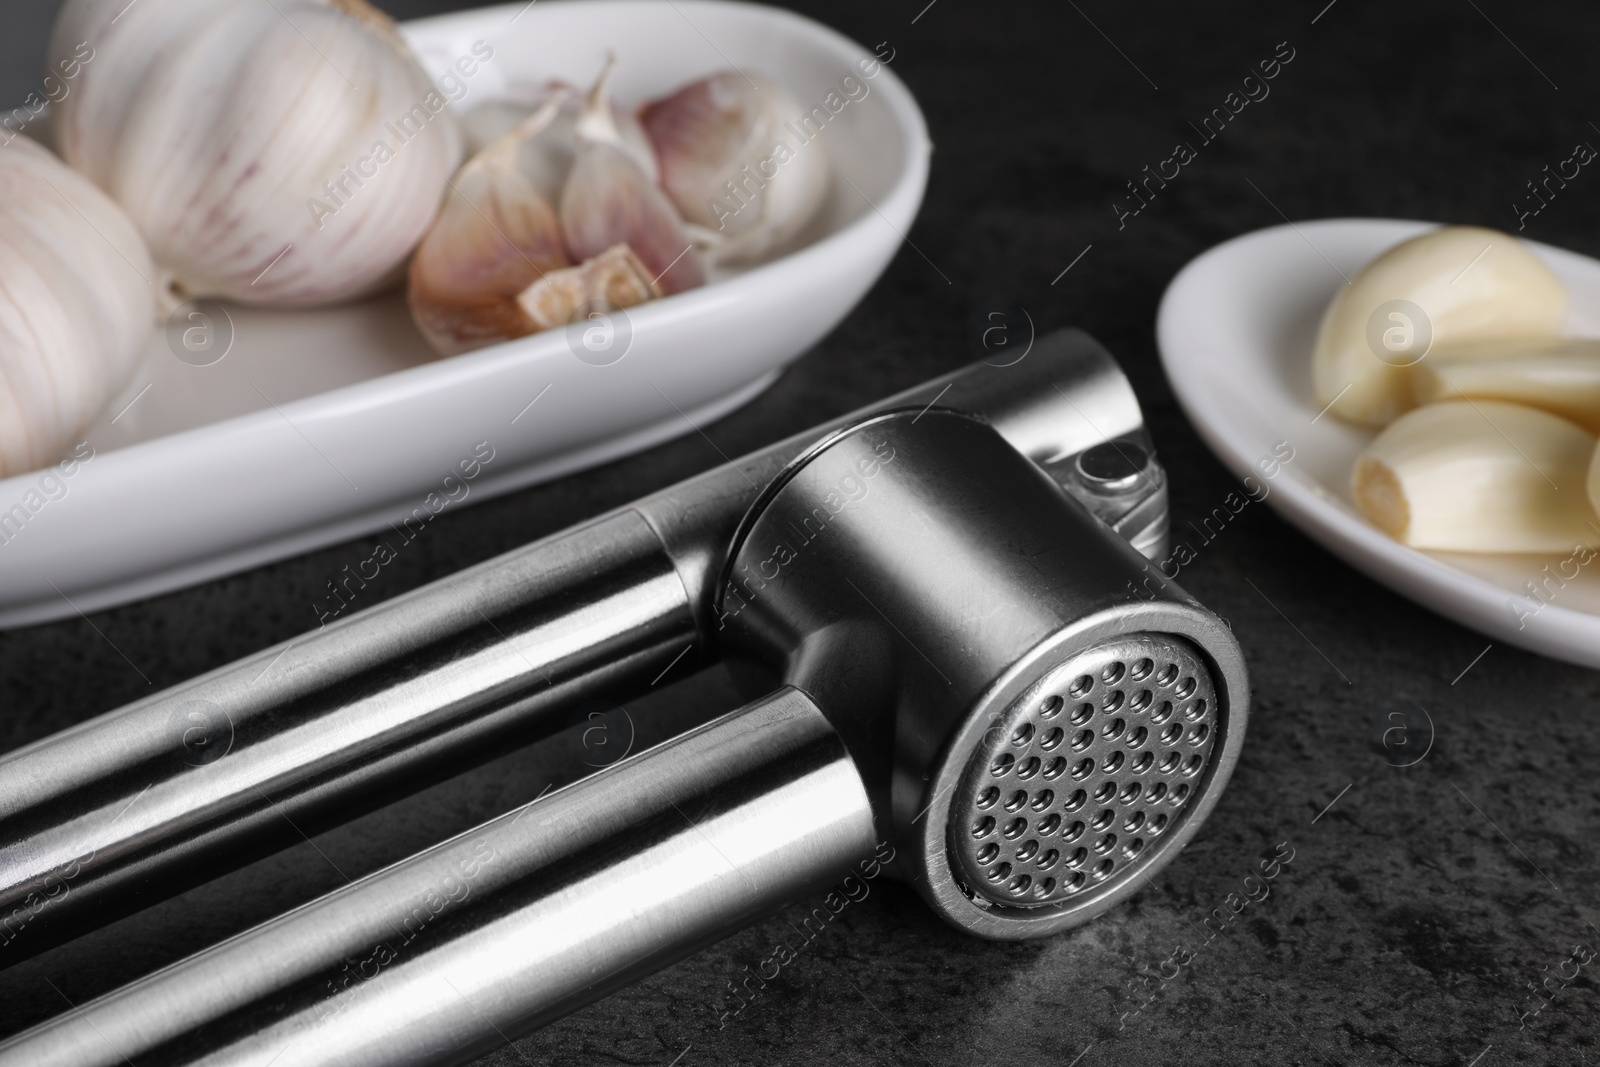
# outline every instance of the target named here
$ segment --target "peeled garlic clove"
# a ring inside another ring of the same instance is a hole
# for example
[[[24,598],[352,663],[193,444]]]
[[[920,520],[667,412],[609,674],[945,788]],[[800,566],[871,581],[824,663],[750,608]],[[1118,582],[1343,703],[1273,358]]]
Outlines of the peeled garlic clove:
[[[523,169],[531,174],[548,175],[551,183],[547,189],[541,178],[541,189],[554,202],[558,202],[560,190],[572,166],[577,146],[576,124],[582,110],[584,94],[566,82],[552,81],[541,89],[520,95],[518,99],[490,101],[471,109],[461,120],[469,151],[475,154],[511,130],[555,96],[563,97],[561,108],[549,126],[536,141],[528,143],[522,155]],[[653,182],[660,180],[654,151],[636,117],[612,104],[611,114],[623,147]]]
[[[1600,432],[1600,340],[1568,340],[1527,344],[1495,342],[1434,351],[1413,369],[1413,391],[1418,404],[1459,397],[1494,399],[1520,403],[1556,414],[1595,432]]]
[[[1600,518],[1600,446],[1598,444],[1591,457],[1586,480],[1586,490],[1591,508]]]
[[[617,243],[628,244],[664,294],[671,294],[704,284],[705,275],[698,251],[694,248],[671,201],[633,159],[612,119],[608,99],[608,86],[612,68],[609,63],[588,98],[576,126],[579,150],[563,191],[560,212],[562,230],[569,253],[579,261],[597,257]]]
[[[1355,464],[1351,491],[1362,513],[1389,536],[1416,548],[1469,552],[1566,552],[1578,543],[1600,543],[1585,484],[1596,439],[1580,427],[1548,412],[1506,402],[1460,400],[1427,405],[1401,416],[1375,438]]]
[[[1425,356],[1429,347],[1498,339],[1540,340],[1557,337],[1567,310],[1566,288],[1536,256],[1508,234],[1475,227],[1447,227],[1405,242],[1372,261],[1331,303],[1320,324],[1311,365],[1318,403],[1344,419],[1375,425],[1385,424],[1412,405],[1407,368]]]
[[[411,261],[408,299],[416,323],[436,349],[445,354],[455,354],[533,333],[545,327],[528,319],[516,297],[545,276],[570,264],[562,244],[558,216],[536,181],[519,166],[525,145],[541,138],[557,114],[562,100],[554,98],[491,146],[472,158],[454,179],[443,210]]]
[[[555,328],[576,321],[591,311],[608,311],[633,306],[663,295],[638,258],[626,244],[619,244],[578,266],[550,272],[518,296],[518,304],[539,329]]]
[[[354,0],[67,0],[50,46],[53,68],[85,41],[95,52],[59,105],[56,126],[64,157],[120,202],[185,296],[227,296],[261,306],[305,306],[331,303],[362,294],[388,282],[429,227],[460,155],[460,132],[442,97],[385,16]]]
[[[817,134],[805,139],[802,131],[784,125],[785,118],[802,115],[802,108],[786,91],[764,79],[749,77],[737,71],[725,71],[697,81],[642,109],[640,119],[659,157],[662,184],[687,221],[719,234],[710,254],[719,262],[758,260],[787,244],[815,217],[829,186],[830,165],[826,146]]]
[[[124,387],[137,367],[156,322],[156,269],[136,229],[120,208],[91,183],[26,137],[17,137],[0,150],[0,478],[51,464],[79,437],[102,408]]]

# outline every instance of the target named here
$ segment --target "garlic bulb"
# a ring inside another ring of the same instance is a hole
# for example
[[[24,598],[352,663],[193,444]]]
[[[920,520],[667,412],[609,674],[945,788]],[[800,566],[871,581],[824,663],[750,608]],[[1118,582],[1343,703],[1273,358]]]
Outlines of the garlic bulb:
[[[578,141],[576,157],[562,193],[560,209],[562,232],[570,256],[581,261],[600,255],[616,244],[627,244],[651,274],[663,293],[673,294],[705,283],[704,268],[672,203],[632,155],[613,120],[608,95],[612,66],[610,62],[590,93],[575,128]]]
[[[0,478],[35,469],[56,460],[133,375],[156,323],[155,267],[136,229],[120,208],[91,183],[24,136],[0,149]]]
[[[1424,549],[1471,552],[1566,552],[1576,544],[1600,543],[1586,485],[1596,439],[1580,427],[1547,412],[1506,402],[1460,400],[1427,405],[1401,416],[1376,437],[1355,464],[1351,490],[1360,509],[1380,529],[1405,544]]]
[[[225,296],[261,306],[307,306],[336,302],[372,290],[389,280],[433,221],[446,181],[460,159],[460,132],[443,99],[385,16],[357,0],[67,0],[50,46],[52,62],[88,41],[98,57],[82,71],[76,90],[62,101],[56,125],[63,156],[122,204],[183,296]]]
[[[1488,340],[1543,340],[1557,337],[1568,306],[1565,287],[1538,258],[1508,234],[1481,228],[1447,227],[1405,242],[1374,260],[1332,301],[1321,322],[1314,349],[1312,371],[1318,402],[1346,420],[1383,425],[1412,406],[1407,368],[1425,357],[1430,347]]]
[[[1419,404],[1459,397],[1501,399],[1542,409],[1582,425],[1592,432],[1600,432],[1600,339],[1573,339],[1525,344],[1494,342],[1435,351],[1413,369],[1413,392]]]
[[[530,177],[520,164],[524,156],[538,158],[524,146],[541,141],[556,117],[563,100],[556,97],[469,161],[454,179],[443,210],[412,258],[408,298],[416,323],[436,349],[444,354],[455,354],[535,332],[545,326],[529,318],[516,298],[546,274],[571,264],[561,242],[559,219],[537,176]],[[545,185],[557,184],[562,176],[546,176]]]
[[[799,116],[803,109],[787,92],[767,81],[728,70],[697,81],[642,109],[640,119],[659,157],[662,184],[687,221],[714,233],[707,253],[718,262],[748,261],[766,257],[792,240],[817,213],[829,186],[830,164],[824,141],[784,130],[784,116]]]

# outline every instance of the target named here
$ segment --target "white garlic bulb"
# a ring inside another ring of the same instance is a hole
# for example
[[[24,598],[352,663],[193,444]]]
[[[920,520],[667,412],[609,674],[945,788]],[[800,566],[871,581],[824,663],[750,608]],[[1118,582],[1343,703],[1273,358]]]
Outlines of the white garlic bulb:
[[[74,92],[62,100],[56,126],[63,156],[119,201],[148,241],[152,254],[184,296],[224,296],[260,306],[310,306],[362,295],[389,281],[435,218],[446,182],[460,159],[460,132],[447,104],[384,15],[355,0],[67,0],[51,42],[52,62],[88,41],[97,59],[84,67]]]
[[[130,378],[156,325],[156,270],[137,230],[119,207],[91,183],[26,137],[17,137],[0,150],[0,478],[35,469],[56,460]]]
[[[1476,227],[1445,227],[1398,245],[1369,264],[1330,304],[1321,322],[1311,363],[1318,403],[1344,419],[1381,426],[1412,406],[1408,368],[1425,358],[1430,347],[1490,340],[1539,340],[1556,338],[1562,327],[1569,300],[1564,286],[1535,255],[1509,234]]]
[[[1377,436],[1357,461],[1352,477],[1352,493],[1363,514],[1390,536],[1413,547],[1445,551],[1527,553],[1564,552],[1576,545],[1600,543],[1600,533],[1587,488],[1595,438],[1579,426],[1544,411],[1494,400],[1455,400],[1423,406],[1401,416]]]
[[[824,141],[783,123],[803,112],[792,96],[769,81],[728,70],[697,81],[642,109],[640,120],[658,154],[662,184],[687,221],[709,231],[708,254],[715,262],[749,261],[768,256],[793,240],[816,214],[827,192],[831,171]]]

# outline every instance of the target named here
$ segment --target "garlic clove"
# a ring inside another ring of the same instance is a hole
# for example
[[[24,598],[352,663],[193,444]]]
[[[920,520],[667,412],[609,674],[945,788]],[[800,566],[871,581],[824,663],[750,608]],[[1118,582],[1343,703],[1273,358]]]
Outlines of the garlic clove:
[[[121,203],[149,244],[154,257],[187,296],[224,296],[264,306],[309,306],[332,303],[372,292],[392,279],[437,215],[445,183],[460,159],[460,133],[444,99],[386,18],[358,0],[67,0],[51,44],[51,67],[69,61],[80,44],[94,49],[59,108],[57,130],[64,157]]]
[[[561,97],[555,97],[467,163],[452,182],[443,211],[418,248],[411,262],[408,298],[417,325],[440,353],[455,354],[532,333],[544,327],[528,319],[516,298],[543,277],[570,264],[561,240],[560,225],[555,209],[521,165],[526,144],[538,141],[548,130],[562,105]]]
[[[1573,423],[1538,409],[1492,400],[1459,400],[1426,405],[1399,417],[1373,440],[1357,461],[1352,476],[1352,493],[1361,512],[1385,533],[1407,545],[1425,549],[1468,552],[1566,552],[1578,543],[1600,543],[1586,485],[1596,438]]]
[[[718,262],[750,261],[765,257],[792,241],[816,215],[828,191],[831,169],[826,145],[817,135],[807,139],[784,128],[784,118],[801,115],[802,109],[792,96],[767,80],[730,70],[705,77],[642,109],[640,120],[660,160],[661,183],[687,222],[718,234],[708,253]]]
[[[518,296],[518,303],[529,319],[545,329],[567,325],[594,311],[606,311],[630,307],[664,295],[627,244],[618,244],[578,266],[550,272]]]
[[[1497,399],[1529,405],[1566,418],[1594,432],[1600,432],[1600,339],[1568,339],[1535,343],[1489,342],[1435,351],[1413,369],[1413,393],[1419,405],[1457,397]]]
[[[489,101],[474,108],[463,117],[462,124],[469,150],[473,155],[508,132],[555,95],[564,96],[562,106],[548,128],[537,140],[526,143],[522,155],[522,167],[540,183],[541,190],[554,203],[559,201],[560,190],[572,166],[577,146],[576,124],[583,108],[584,94],[569,83],[553,80],[537,90],[521,93],[516,100]],[[655,152],[636,117],[612,104],[612,118],[623,146],[652,182],[659,181]]]
[[[1600,518],[1600,443],[1592,454],[1586,477],[1586,492],[1592,510]]]
[[[612,119],[608,93],[613,65],[610,61],[591,91],[575,126],[579,149],[563,190],[560,211],[562,231],[569,253],[579,261],[599,257],[615,244],[627,243],[664,294],[673,294],[705,283],[704,267],[671,201],[633,159]]]
[[[24,136],[0,148],[0,478],[35,469],[57,460],[133,376],[156,324],[156,269],[140,235],[122,210],[92,183]]]
[[[1346,420],[1382,426],[1412,406],[1408,368],[1426,355],[1430,346],[1448,346],[1476,341],[1554,339],[1560,331],[1569,301],[1564,286],[1536,256],[1510,235],[1476,227],[1446,227],[1403,243],[1374,260],[1331,302],[1320,324],[1311,364],[1318,403]]]

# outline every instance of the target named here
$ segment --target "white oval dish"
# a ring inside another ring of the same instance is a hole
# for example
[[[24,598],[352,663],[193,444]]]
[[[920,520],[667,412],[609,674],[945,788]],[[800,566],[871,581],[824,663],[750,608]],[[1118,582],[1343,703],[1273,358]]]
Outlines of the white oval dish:
[[[912,225],[926,185],[929,145],[924,119],[904,84],[864,48],[824,26],[782,10],[718,0],[519,2],[407,23],[401,28],[435,78],[488,46],[494,57],[450,84],[458,111],[557,78],[588,85],[610,51],[618,58],[614,98],[629,107],[729,65],[765,74],[819,113],[834,178],[820,217],[786,256],[626,312],[632,335],[624,357],[576,358],[577,336],[557,330],[449,359],[434,359],[396,293],[347,307],[308,312],[275,312],[229,307],[234,340],[223,360],[203,368],[178,360],[162,335],[153,340],[143,372],[86,435],[94,456],[65,479],[38,472],[0,480],[0,627],[22,626],[153,595],[378,530],[427,508],[489,497],[588,467],[691,431],[752,398],[842,319],[876,281]],[[466,482],[458,465],[483,454],[484,441],[494,458]],[[847,74],[862,88],[839,90]]]
[[[1180,403],[1204,440],[1236,475],[1260,474],[1255,465],[1281,441],[1290,442],[1295,456],[1273,479],[1266,502],[1332,553],[1409,598],[1499,640],[1585,666],[1600,667],[1600,558],[1583,564],[1561,557],[1422,552],[1397,543],[1366,521],[1355,508],[1348,487],[1351,467],[1374,432],[1320,413],[1310,381],[1310,354],[1316,324],[1339,287],[1381,252],[1438,224],[1395,220],[1331,219],[1274,227],[1241,236],[1209,250],[1184,267],[1165,292],[1158,315],[1157,340],[1165,370]],[[1573,298],[1566,333],[1573,336],[1600,336],[1600,261],[1529,241],[1530,246],[1566,284]]]

